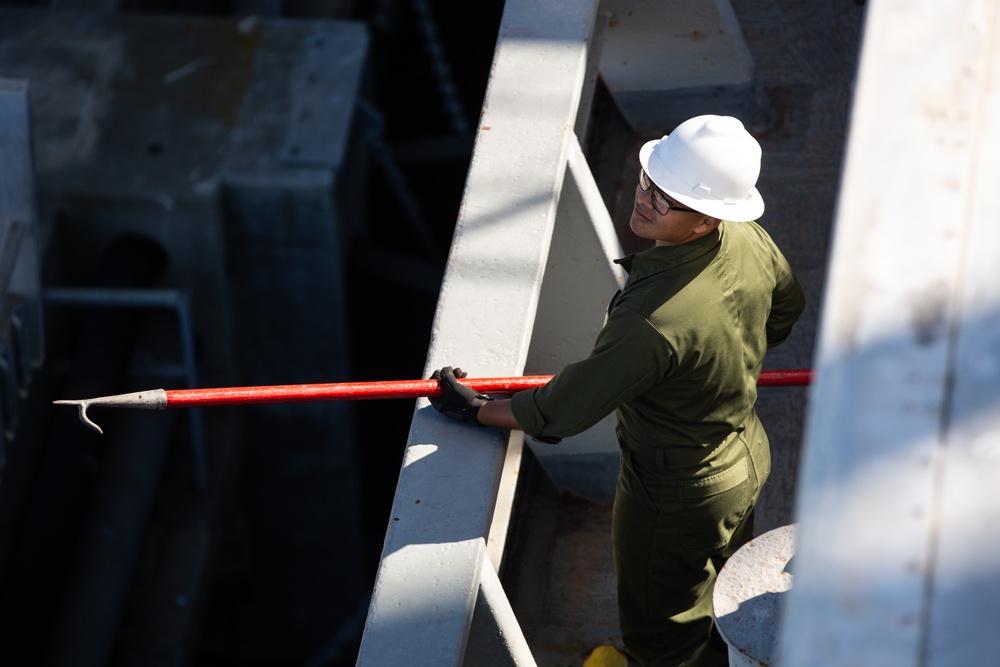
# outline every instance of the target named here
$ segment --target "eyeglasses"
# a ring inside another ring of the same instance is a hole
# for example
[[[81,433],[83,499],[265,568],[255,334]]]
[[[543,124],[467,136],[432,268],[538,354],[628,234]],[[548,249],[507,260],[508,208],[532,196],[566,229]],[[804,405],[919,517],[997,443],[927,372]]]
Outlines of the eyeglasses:
[[[640,189],[644,192],[649,191],[652,187],[652,194],[651,196],[653,208],[661,215],[666,215],[672,210],[680,212],[698,212],[692,209],[682,207],[669,200],[664,192],[654,185],[644,169],[640,168],[639,183]]]

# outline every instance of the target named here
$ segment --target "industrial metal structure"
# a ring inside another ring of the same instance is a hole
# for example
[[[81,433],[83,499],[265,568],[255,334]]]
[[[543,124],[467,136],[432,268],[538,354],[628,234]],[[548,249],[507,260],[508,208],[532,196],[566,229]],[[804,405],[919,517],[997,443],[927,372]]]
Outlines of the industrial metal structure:
[[[685,16],[680,2],[604,8],[597,2],[539,4],[507,1],[453,245],[439,299],[425,373],[444,365],[459,365],[479,375],[545,374],[589,353],[609,300],[624,277],[612,260],[625,253],[582,146],[589,136],[594,89],[600,76],[613,97],[623,96],[623,116],[636,133],[663,133],[695,109],[716,108],[765,123],[771,110],[753,93],[760,84],[727,2],[713,3]],[[497,574],[504,556],[524,444],[522,434],[460,428],[442,419],[421,399],[414,414],[358,664],[536,664]],[[618,467],[613,415],[586,432],[556,446],[535,445],[532,452],[557,488],[603,503],[611,501]],[[686,48],[718,62],[719,78],[707,82],[694,70],[665,83],[659,79],[661,31],[646,28],[682,16],[686,19],[675,30],[702,31],[720,42]],[[632,70],[619,88],[614,74],[624,63]],[[646,89],[636,96],[637,81],[646,80]],[[661,111],[655,121],[649,109]]]
[[[997,212],[990,183],[996,178],[996,67],[1000,4],[973,1],[946,7],[930,2],[883,2],[869,6],[834,234],[834,244],[804,446],[805,462],[795,511],[802,527],[793,583],[782,618],[777,665],[960,665],[988,663],[996,653],[996,634],[988,630],[996,603],[996,532],[988,520],[997,504],[994,477],[998,386],[997,363]],[[509,373],[533,367],[552,330],[585,331],[584,305],[600,290],[562,283],[561,329],[553,326],[547,292],[569,265],[608,260],[608,245],[595,242],[607,224],[602,210],[587,207],[588,193],[597,191],[582,160],[580,112],[588,98],[588,61],[605,36],[593,27],[598,4],[584,1],[540,9],[535,3],[508,2],[466,192],[438,309],[426,370],[471,359],[489,372]],[[463,429],[444,422],[418,401],[358,664],[537,664],[493,571],[509,518],[504,482],[522,444],[516,435]],[[586,489],[573,458],[580,450],[540,456],[551,477]],[[649,26],[664,27],[651,4],[629,5]],[[444,489],[435,481],[442,470],[462,484]],[[508,317],[498,322],[493,315],[501,302]],[[558,231],[574,223],[572,235]],[[578,353],[568,345],[555,352]]]
[[[364,600],[361,489],[351,410],[343,404],[263,406],[229,414],[194,411],[149,422],[138,415],[109,416],[107,435],[96,441],[44,407],[57,397],[143,388],[338,380],[349,379],[345,246],[358,232],[350,225],[362,216],[367,142],[360,98],[367,80],[370,34],[364,22],[320,16],[302,21],[266,14],[215,16],[154,13],[157,8],[56,3],[38,7],[0,5],[1,149],[4,302],[1,361],[7,465],[0,488],[0,618],[21,632],[6,633],[0,653],[9,664],[57,664],[156,663],[162,654],[192,655],[217,634],[200,630],[226,577],[246,581],[255,601],[240,608],[222,604],[249,631],[236,650],[275,660],[306,656],[322,647]],[[326,508],[337,529],[306,520],[305,506]],[[321,577],[312,576],[319,561],[332,568]]]
[[[183,3],[129,0],[0,3],[0,524],[0,661],[12,664],[155,666],[208,662],[279,665],[563,665],[581,661],[598,644],[618,645],[608,527],[618,461],[612,418],[556,447],[443,419],[423,398],[391,406],[309,403],[98,416],[106,435],[98,436],[50,401],[144,390],[409,378],[458,364],[474,377],[545,376],[588,352],[623,273],[611,260],[639,248],[622,227],[634,188],[636,147],[698,112],[738,115],[763,146],[763,224],[790,256],[810,303],[793,337],[766,359],[767,369],[815,368],[812,387],[762,390],[757,407],[771,437],[775,466],[758,508],[758,535],[796,524],[797,551],[772,654],[783,667],[986,665],[998,651],[990,625],[998,602],[994,525],[998,379],[996,174],[999,0],[872,0],[841,3],[744,0],[512,0],[472,9],[423,0],[355,2],[210,2],[196,15]],[[443,13],[490,50],[480,111],[455,81],[464,53],[445,49]],[[384,508],[366,492],[372,468],[390,480]],[[415,108],[434,105],[436,129],[416,134]],[[450,190],[457,205],[444,219],[427,208]],[[404,55],[382,49],[410,32],[388,32],[391,24],[413,30]],[[390,414],[402,415],[405,442],[385,438]],[[429,83],[401,73],[419,51]]]

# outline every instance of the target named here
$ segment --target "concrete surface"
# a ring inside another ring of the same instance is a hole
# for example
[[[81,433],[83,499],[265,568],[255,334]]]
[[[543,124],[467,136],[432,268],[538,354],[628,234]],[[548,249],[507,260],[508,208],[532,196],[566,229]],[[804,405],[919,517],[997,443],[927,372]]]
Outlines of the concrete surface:
[[[729,648],[730,666],[763,667],[774,664],[783,598],[792,585],[791,563],[795,552],[795,524],[789,524],[764,533],[740,548],[728,561],[720,573],[713,594],[713,607],[719,629]]]

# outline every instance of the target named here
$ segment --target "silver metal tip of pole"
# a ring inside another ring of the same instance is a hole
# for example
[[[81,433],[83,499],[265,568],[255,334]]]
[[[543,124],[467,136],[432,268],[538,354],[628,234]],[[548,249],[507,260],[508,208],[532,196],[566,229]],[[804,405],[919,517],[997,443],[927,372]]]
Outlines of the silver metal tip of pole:
[[[57,400],[53,401],[54,404],[73,405],[77,406],[79,410],[79,417],[82,422],[94,430],[103,435],[102,429],[94,422],[89,418],[86,411],[93,400],[87,399],[81,399],[79,400]]]
[[[85,399],[67,400],[57,400],[52,402],[56,404],[73,405],[78,407],[80,420],[85,424],[99,433],[103,433],[102,429],[87,416],[87,409],[93,405],[98,405],[112,407],[118,407],[152,409],[164,409],[167,405],[167,395],[164,389],[153,389],[131,393],[97,397]]]

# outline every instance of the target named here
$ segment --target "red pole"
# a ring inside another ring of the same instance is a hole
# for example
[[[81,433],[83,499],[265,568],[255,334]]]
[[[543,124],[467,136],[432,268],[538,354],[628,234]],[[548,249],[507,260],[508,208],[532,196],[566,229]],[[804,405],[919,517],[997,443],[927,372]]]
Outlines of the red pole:
[[[298,402],[428,397],[442,394],[438,380],[415,380],[235,387],[172,390],[154,389],[126,394],[85,399],[58,400],[53,403],[72,405],[78,407],[80,420],[98,432],[103,432],[86,414],[90,406],[124,407],[148,409],[164,409],[168,407],[183,407]],[[466,378],[459,381],[485,394],[508,394],[545,385],[553,375],[487,378]],[[810,384],[813,372],[807,368],[794,370],[762,371],[758,380],[758,386],[798,386]]]
[[[437,396],[442,393],[437,380],[411,380],[285,385],[166,390],[166,407],[181,407],[240,404],[410,398]],[[484,378],[465,378],[459,382],[485,394],[512,394],[520,391],[545,385],[553,375]],[[806,369],[792,370],[762,371],[757,385],[763,387],[809,385],[813,371]]]
[[[790,369],[786,370],[763,370],[758,379],[758,387],[801,386],[806,386],[812,383],[813,375],[813,371],[810,369]]]
[[[173,390],[166,390],[167,407],[180,407],[214,405],[230,405],[246,403],[269,403],[409,398],[437,396],[442,393],[437,379],[409,380],[261,386]],[[552,376],[534,376],[464,379],[459,381],[482,393],[495,394],[509,394],[546,384]]]

